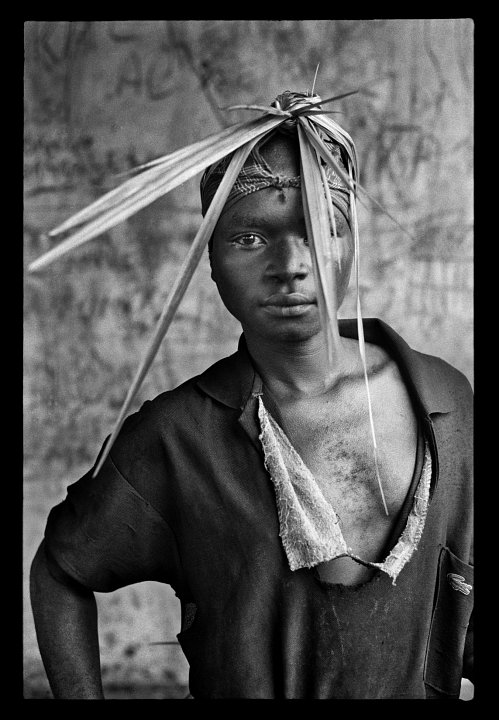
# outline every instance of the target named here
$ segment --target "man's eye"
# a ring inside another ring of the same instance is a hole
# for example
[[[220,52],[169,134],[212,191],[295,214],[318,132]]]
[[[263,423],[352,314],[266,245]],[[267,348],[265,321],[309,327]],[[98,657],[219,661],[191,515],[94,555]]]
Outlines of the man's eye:
[[[252,233],[248,233],[234,238],[232,242],[238,245],[245,247],[251,247],[260,246],[265,244],[262,238]]]

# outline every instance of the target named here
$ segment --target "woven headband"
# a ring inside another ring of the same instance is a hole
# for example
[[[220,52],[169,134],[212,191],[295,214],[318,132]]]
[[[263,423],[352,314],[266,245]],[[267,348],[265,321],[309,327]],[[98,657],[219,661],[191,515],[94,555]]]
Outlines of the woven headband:
[[[262,155],[260,149],[268,140],[270,136],[266,136],[251,152],[236,180],[225,203],[224,210],[228,209],[243,197],[265,188],[273,187],[280,189],[287,187],[301,187],[301,176],[288,177],[276,174]],[[229,166],[233,153],[207,168],[200,181],[200,190],[203,216],[205,215],[218,188]],[[333,205],[343,214],[349,226],[351,226],[349,207],[349,194],[346,186],[330,166],[324,168]],[[328,138],[323,138],[328,148],[340,166],[346,170],[345,165],[342,159],[339,145]]]

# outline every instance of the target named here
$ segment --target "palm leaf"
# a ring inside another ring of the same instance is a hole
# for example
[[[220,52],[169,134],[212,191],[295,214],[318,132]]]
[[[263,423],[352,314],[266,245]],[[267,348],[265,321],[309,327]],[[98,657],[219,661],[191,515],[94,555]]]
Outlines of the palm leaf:
[[[356,293],[356,308],[359,350],[362,362],[367,399],[373,450],[374,465],[376,477],[386,515],[389,515],[380,475],[377,453],[377,445],[375,429],[372,411],[372,404],[368,377],[366,356],[365,351],[365,341],[363,327],[360,297],[360,250],[358,220],[354,195],[352,190],[350,190],[350,204],[352,219],[352,225],[354,237],[354,255],[355,271]],[[349,174],[352,179],[352,167],[349,163]]]
[[[325,161],[332,167],[335,172],[349,189],[353,191],[358,199],[358,195],[355,184],[339,164],[327,147],[313,126],[314,121],[299,117],[298,121],[303,128],[314,148]],[[341,141],[341,145],[349,152],[349,146],[345,147],[345,143]],[[355,156],[349,153],[349,157],[355,161]]]
[[[349,189],[352,213],[357,291],[357,315],[359,343],[367,392],[376,474],[385,510],[388,514],[379,473],[376,441],[369,388],[359,293],[359,238],[355,199],[359,199],[359,190],[367,195],[398,225],[402,227],[357,181],[358,170],[355,146],[350,135],[326,115],[336,111],[320,111],[315,106],[341,99],[358,91],[354,91],[305,105],[290,111],[255,105],[239,105],[225,108],[229,110],[242,108],[264,112],[262,117],[234,125],[191,145],[132,169],[125,174],[138,173],[65,221],[48,234],[53,237],[74,230],[71,236],[33,262],[28,268],[30,272],[40,269],[73,249],[108,230],[217,161],[234,152],[230,165],[222,180],[168,296],[145,354],[133,380],[117,419],[93,474],[97,475],[110,451],[134,399],[151,365],[198,264],[207,243],[214,229],[229,193],[248,155],[258,140],[292,116],[297,117],[301,162],[303,203],[316,286],[320,319],[325,334],[328,365],[328,381],[332,376],[335,360],[342,349],[337,322],[336,278],[333,253],[337,248],[336,226],[333,207],[321,158],[332,167]],[[318,128],[322,128],[347,151],[348,158],[348,175],[338,164],[319,135]],[[330,226],[332,226],[335,244],[331,244]]]
[[[316,83],[317,78],[320,65],[320,63],[318,63],[316,67],[316,68],[312,85],[311,89],[309,93],[310,96],[314,96],[315,85]]]
[[[350,202],[352,225],[352,230],[354,237],[354,252],[356,287],[357,319],[359,348],[363,369],[367,398],[373,451],[375,473],[385,513],[389,515],[382,486],[377,455],[377,446],[368,376],[360,299],[360,251],[358,221],[356,207],[356,198],[354,174],[354,164],[355,158],[354,154],[348,156],[348,175],[345,174],[318,135],[311,126],[312,121],[299,118],[299,132],[305,135],[317,154],[317,161],[320,167],[320,157],[331,164],[336,172],[344,176],[350,193]],[[328,332],[329,337],[327,341],[328,356],[330,359],[333,345],[337,342]],[[333,321],[329,318],[321,323],[328,322],[329,326],[336,326],[336,312]],[[329,216],[334,218],[334,210],[328,203]],[[316,263],[320,266],[323,261],[319,256]],[[321,169],[323,181],[325,180],[325,172]],[[325,194],[331,204],[329,192]],[[336,237],[335,225],[333,225],[333,230]],[[302,172],[304,181],[306,175]],[[318,189],[314,188],[316,194]],[[326,262],[330,262],[327,257]]]
[[[185,292],[217,222],[230,191],[245,161],[258,138],[256,138],[237,149],[210,205],[175,281],[171,289],[141,364],[137,371],[114,426],[113,430],[106,443],[105,447],[92,477],[97,475],[109,453],[114,442],[123,424],[125,417],[171,323],[178,306]]]
[[[335,216],[334,209],[329,189],[325,170],[321,162],[319,160],[319,166],[323,185],[326,190],[326,199],[329,218],[333,232],[334,242],[334,247],[336,254],[336,259],[338,266],[338,270],[341,271],[341,257],[339,251]]]
[[[61,225],[53,233],[59,233],[85,221],[84,227],[33,262],[27,269],[31,272],[42,268],[73,249],[111,228],[198,173],[211,164],[216,162],[247,142],[260,137],[283,122],[287,118],[271,116],[259,118],[218,133],[200,144],[197,143],[173,154],[176,157],[166,156],[165,167],[157,166],[136,177],[132,178]]]
[[[325,334],[328,365],[328,371],[326,382],[330,381],[333,372],[335,355],[338,357],[340,342],[339,332],[337,324],[337,302],[335,270],[333,261],[330,234],[330,226],[324,188],[319,167],[318,157],[302,128],[298,124],[298,133],[300,148],[303,201],[307,234],[309,238],[321,323]]]
[[[252,110],[269,113],[269,114],[283,116],[287,118],[291,117],[290,113],[279,108],[274,107],[270,106],[265,106],[254,104],[240,104],[219,108],[222,110],[228,111],[232,111],[238,109],[243,109]]]
[[[153,178],[172,167],[178,166],[191,154],[213,146],[213,139],[220,141],[232,134],[234,130],[249,124],[245,122],[222,130],[218,133],[188,146],[135,167],[118,174],[114,177],[140,173],[137,177],[132,178],[102,196],[66,220],[60,225],[49,232],[48,236],[56,236],[96,216],[103,208],[108,209],[115,203],[128,197],[142,187]],[[151,169],[150,173],[142,172]]]
[[[314,117],[313,123],[323,128],[332,139],[344,146],[350,156],[352,156],[354,165],[354,176],[358,177],[358,163],[355,145],[349,133],[331,118],[327,117],[325,113],[323,114],[320,113]]]
[[[104,195],[79,212],[72,216],[59,226],[53,230],[49,234],[53,236],[59,234],[92,217],[104,206],[112,200],[117,201],[128,196],[130,192],[139,189],[159,173],[165,172],[173,167],[181,167],[183,162],[190,157],[206,150],[210,151],[218,143],[228,139],[243,130],[248,129],[262,121],[260,119],[256,121],[246,121],[224,129],[201,140],[126,171],[127,174],[140,172],[140,175],[129,180]],[[141,172],[150,169],[151,173]]]
[[[311,143],[320,156],[329,164],[346,185],[348,190],[352,192],[358,201],[365,207],[369,209],[365,202],[359,196],[357,190],[361,188],[360,183],[357,182],[354,177],[349,177],[342,168],[326,146],[322,139],[318,134],[313,126],[313,121],[308,120],[308,118],[299,118],[299,123],[301,123]],[[349,156],[351,162],[355,162],[355,154]],[[403,229],[396,220],[393,220]],[[391,217],[385,210],[384,212]],[[346,149],[348,153],[348,148],[344,148]]]
[[[313,110],[307,110],[303,112],[298,113],[298,112],[293,114],[296,116],[307,116],[305,117],[316,115],[339,114],[344,114],[343,111],[323,110],[315,110],[311,109]]]
[[[327,162],[332,166],[335,171],[346,184],[349,188],[354,190],[355,195],[362,205],[367,206],[359,196],[358,189],[402,230],[414,243],[416,240],[409,231],[360,184],[357,179],[357,164],[355,161],[355,173],[352,179],[348,178],[317,133],[315,133],[315,139],[311,139],[314,145],[323,158]],[[309,121],[312,130],[312,123],[316,122],[327,130],[332,131],[330,123],[335,122],[327,118],[323,118],[316,116],[313,121]],[[336,135],[340,139],[342,135]]]
[[[357,93],[359,90],[355,90],[335,96],[326,99],[308,103],[304,106],[290,111],[292,115],[300,115],[307,112],[310,109],[320,105],[338,100],[349,96]]]

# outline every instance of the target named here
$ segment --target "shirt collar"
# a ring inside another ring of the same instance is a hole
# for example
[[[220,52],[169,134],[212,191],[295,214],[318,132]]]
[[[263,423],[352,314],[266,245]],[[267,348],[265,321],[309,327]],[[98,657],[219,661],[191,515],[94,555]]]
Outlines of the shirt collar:
[[[363,322],[365,340],[383,347],[396,362],[411,395],[426,415],[450,412],[455,406],[455,395],[449,379],[448,364],[439,358],[422,353],[411,348],[406,341],[385,322],[376,318],[366,318]],[[340,334],[345,337],[357,338],[357,319],[339,320]]]
[[[449,412],[454,406],[453,394],[446,373],[447,363],[414,350],[386,323],[376,318],[365,318],[363,324],[365,341],[383,346],[397,363],[411,395],[421,411],[426,415]],[[251,360],[243,334],[240,336],[237,352],[232,355],[217,362],[198,377],[197,384],[203,391],[216,400],[235,409],[243,410],[258,381],[258,376]],[[356,319],[341,319],[339,323],[340,336],[350,338],[358,338]]]
[[[237,352],[217,362],[198,377],[197,384],[203,391],[216,400],[235,409],[243,409],[252,391],[255,382],[257,378],[257,374],[248,351],[243,333],[239,339]]]

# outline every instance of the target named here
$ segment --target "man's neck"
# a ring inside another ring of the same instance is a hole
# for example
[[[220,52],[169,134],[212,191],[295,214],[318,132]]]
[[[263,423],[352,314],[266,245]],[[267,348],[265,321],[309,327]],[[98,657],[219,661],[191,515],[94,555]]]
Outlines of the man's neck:
[[[283,343],[256,337],[245,331],[245,337],[248,350],[267,389],[277,398],[320,395],[329,391],[337,382],[353,373],[358,373],[360,361],[357,341],[341,337],[333,359],[333,366],[328,368],[326,348],[323,333],[318,334],[304,341]],[[329,379],[327,385],[325,380],[328,375]]]

